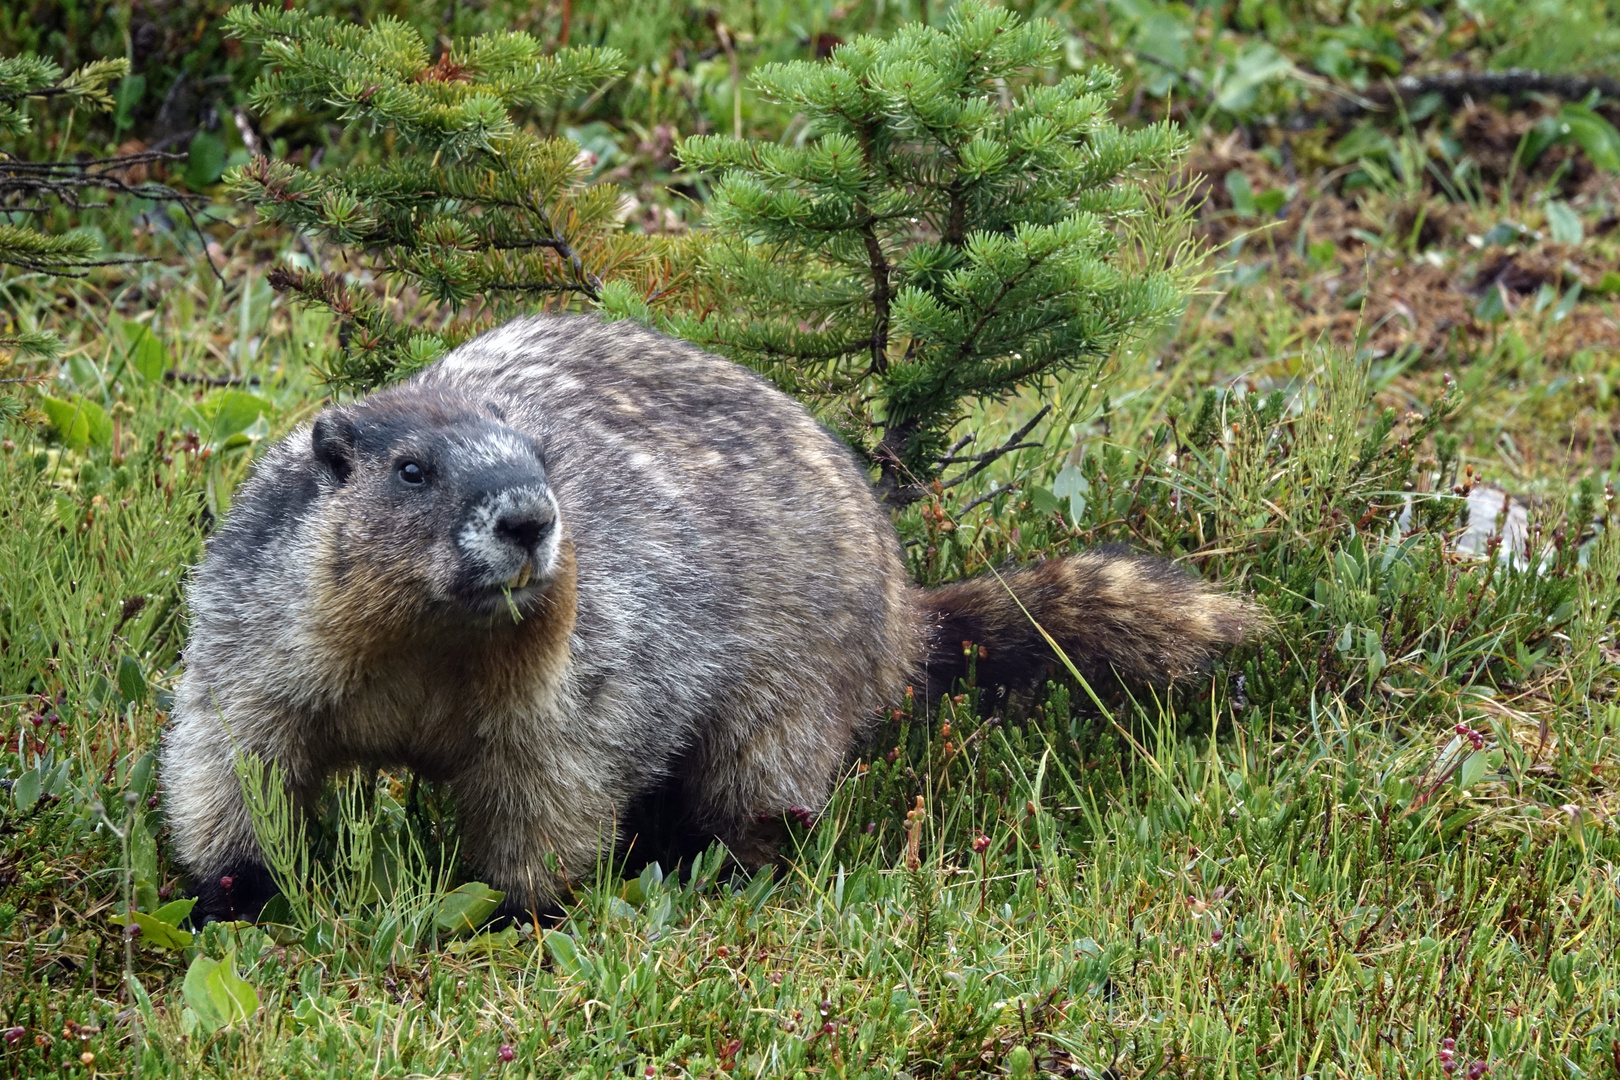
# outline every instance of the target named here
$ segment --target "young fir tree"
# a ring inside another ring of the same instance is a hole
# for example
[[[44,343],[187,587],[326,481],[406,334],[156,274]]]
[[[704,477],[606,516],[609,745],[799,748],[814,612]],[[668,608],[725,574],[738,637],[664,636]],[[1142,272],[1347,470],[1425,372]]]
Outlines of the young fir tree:
[[[424,320],[443,332],[420,330],[395,315],[373,290],[338,276],[305,269],[277,269],[270,283],[339,315],[345,349],[328,376],[338,384],[360,390],[408,374],[433,360],[451,343],[548,297],[593,301],[607,277],[650,274],[655,262],[644,239],[621,232],[617,216],[622,197],[616,186],[584,183],[578,147],[567,139],[539,137],[514,120],[513,111],[538,108],[599,84],[616,73],[620,57],[610,49],[568,48],[544,56],[540,43],[525,33],[490,34],[455,42],[436,61],[418,32],[387,16],[366,27],[279,6],[235,7],[226,16],[230,34],[261,46],[267,73],[256,82],[249,102],[257,109],[334,107],[348,127],[386,132],[382,160],[324,173],[261,157],[227,175],[227,182],[268,220],[330,241],[396,296],[408,285],[441,309]]]
[[[1163,124],[1128,133],[1108,120],[1117,77],[1105,69],[1046,82],[1061,56],[1061,32],[1049,22],[1024,22],[1009,11],[966,2],[954,8],[943,29],[910,25],[887,39],[864,37],[838,48],[827,61],[768,65],[754,77],[762,91],[805,117],[811,134],[799,146],[715,136],[690,137],[679,147],[683,163],[722,174],[708,208],[711,241],[704,255],[713,300],[705,309],[659,319],[665,329],[748,363],[800,396],[825,400],[826,414],[879,469],[879,491],[894,506],[915,500],[953,463],[975,472],[1016,446],[1028,428],[999,448],[966,456],[948,450],[949,435],[974,399],[999,398],[1054,374],[1097,364],[1134,331],[1164,319],[1180,305],[1182,276],[1166,257],[1152,269],[1139,251],[1122,251],[1122,235],[1164,232],[1170,218],[1154,208],[1135,178],[1172,165],[1184,146],[1176,130]],[[615,287],[603,305],[622,316],[651,317],[628,288]]]

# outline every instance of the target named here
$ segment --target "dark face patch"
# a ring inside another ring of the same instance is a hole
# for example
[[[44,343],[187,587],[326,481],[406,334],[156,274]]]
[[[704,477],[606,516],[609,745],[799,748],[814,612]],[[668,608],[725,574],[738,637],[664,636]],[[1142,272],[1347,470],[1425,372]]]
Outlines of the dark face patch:
[[[537,440],[497,420],[482,406],[442,392],[402,388],[321,415],[311,431],[311,451],[330,483],[330,505],[342,521],[337,560],[365,571],[353,576],[370,588],[400,588],[417,592],[419,600],[481,616],[516,606],[520,612],[536,600],[555,568],[559,524]]]

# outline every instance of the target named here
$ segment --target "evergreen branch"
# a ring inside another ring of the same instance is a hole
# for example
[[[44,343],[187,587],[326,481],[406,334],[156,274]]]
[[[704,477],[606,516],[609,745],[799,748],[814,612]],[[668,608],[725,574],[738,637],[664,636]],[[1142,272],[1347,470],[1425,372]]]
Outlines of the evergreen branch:
[[[588,290],[587,286],[578,283],[564,282],[510,282],[490,281],[481,284],[481,289],[489,291],[531,292],[548,292],[553,293],[570,292],[596,298],[595,294]]]

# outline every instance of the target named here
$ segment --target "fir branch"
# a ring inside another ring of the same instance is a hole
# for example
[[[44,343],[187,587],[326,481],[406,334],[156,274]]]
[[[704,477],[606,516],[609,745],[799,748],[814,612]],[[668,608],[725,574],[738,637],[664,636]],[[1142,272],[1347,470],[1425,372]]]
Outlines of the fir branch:
[[[549,54],[527,33],[499,33],[451,42],[435,58],[419,33],[403,22],[383,17],[366,26],[279,7],[241,6],[225,17],[230,34],[261,47],[268,66],[249,96],[255,108],[292,103],[335,108],[345,124],[393,131],[390,156],[370,166],[323,174],[259,156],[227,176],[227,183],[270,223],[326,240],[380,280],[413,284],[428,302],[446,307],[439,324],[469,303],[488,318],[517,314],[537,296],[563,296],[596,303],[609,277],[658,278],[654,245],[623,233],[616,213],[623,196],[612,185],[588,184],[577,160],[580,148],[566,139],[542,138],[519,126],[511,111],[544,105],[615,76],[622,59],[610,49],[566,48]],[[328,306],[346,328],[345,348],[329,375],[335,383],[365,389],[418,368],[440,338],[413,332],[358,290],[290,270],[275,279],[304,302]]]

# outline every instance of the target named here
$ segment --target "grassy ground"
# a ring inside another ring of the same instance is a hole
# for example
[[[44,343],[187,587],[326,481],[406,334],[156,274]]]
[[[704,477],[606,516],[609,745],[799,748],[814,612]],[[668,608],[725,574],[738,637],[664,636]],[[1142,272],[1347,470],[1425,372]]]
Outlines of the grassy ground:
[[[1051,402],[1042,447],[900,522],[917,577],[928,582],[1107,540],[1161,552],[1257,597],[1275,627],[1175,701],[1097,701],[1069,682],[981,722],[970,693],[932,717],[898,709],[813,827],[797,827],[789,872],[739,881],[713,852],[686,880],[600,871],[556,926],[471,935],[455,916],[452,814],[404,777],[351,777],[334,795],[305,897],[276,924],[180,931],[152,756],[185,639],[178,585],[258,447],[320,406],[319,369],[339,345],[322,317],[287,309],[262,283],[270,238],[226,244],[224,285],[175,257],[75,286],[0,280],[7,308],[62,330],[72,347],[25,417],[8,421],[0,467],[0,708],[0,1075],[323,1076],[1620,1076],[1620,723],[1614,626],[1620,571],[1611,489],[1620,371],[1616,181],[1565,145],[1518,169],[1511,150],[1554,105],[1460,107],[1405,126],[1393,118],[1346,148],[1346,130],[1200,135],[1189,169],[1206,177],[1197,228],[1211,246],[1209,287],[1178,325],[1095,381],[1081,378],[980,413],[985,439]],[[1501,489],[1524,510],[1522,537],[1486,521],[1482,556],[1455,550],[1469,496]],[[1221,60],[1187,17],[1188,68]],[[125,219],[130,241],[161,251],[165,235]],[[134,901],[147,917],[136,937],[112,920]]]

